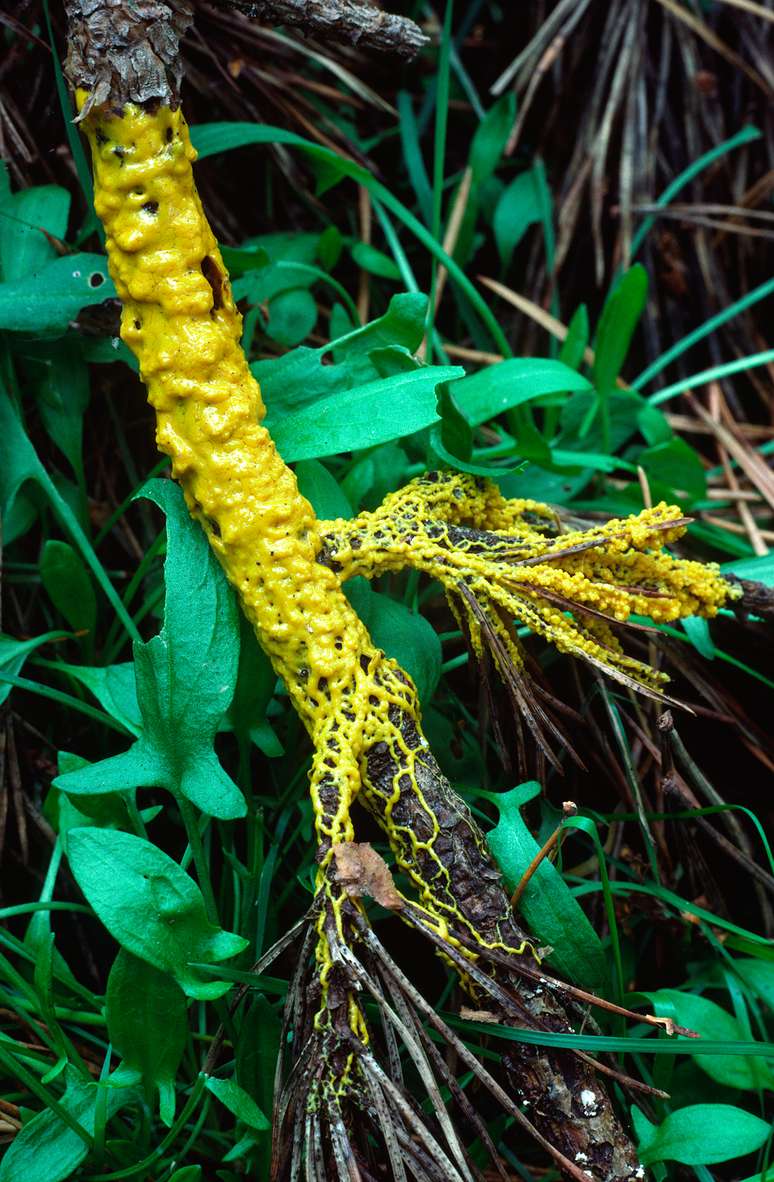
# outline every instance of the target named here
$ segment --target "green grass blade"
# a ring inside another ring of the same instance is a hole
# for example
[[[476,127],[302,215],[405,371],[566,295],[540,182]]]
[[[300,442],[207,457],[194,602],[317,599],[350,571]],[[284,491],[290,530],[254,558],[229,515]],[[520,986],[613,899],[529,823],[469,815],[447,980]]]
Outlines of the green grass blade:
[[[663,209],[693,179],[722,156],[736,148],[760,138],[762,133],[754,126],[746,126],[732,137],[716,146],[693,162],[671,182],[657,200],[655,204]],[[631,256],[635,256],[644,239],[657,219],[657,213],[647,216],[632,239]]]

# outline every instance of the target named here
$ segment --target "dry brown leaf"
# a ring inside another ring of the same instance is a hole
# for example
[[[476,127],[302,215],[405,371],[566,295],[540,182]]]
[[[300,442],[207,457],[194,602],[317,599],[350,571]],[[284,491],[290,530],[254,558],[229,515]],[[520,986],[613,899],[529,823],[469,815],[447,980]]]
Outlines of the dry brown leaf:
[[[348,894],[359,897],[365,895],[372,897],[379,905],[391,910],[401,910],[404,904],[401,896],[395,886],[389,869],[385,861],[369,843],[345,842],[334,847],[333,855],[336,865],[335,880],[343,885]]]

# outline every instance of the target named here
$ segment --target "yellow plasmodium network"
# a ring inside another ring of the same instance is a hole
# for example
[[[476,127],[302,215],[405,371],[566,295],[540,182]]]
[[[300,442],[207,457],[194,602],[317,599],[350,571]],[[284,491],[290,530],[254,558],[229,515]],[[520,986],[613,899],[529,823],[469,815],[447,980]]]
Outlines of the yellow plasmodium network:
[[[191,167],[195,157],[182,111],[161,107],[151,112],[129,104],[121,113],[92,110],[82,123],[92,149],[96,210],[105,228],[110,272],[123,305],[120,335],[137,357],[155,417],[157,446],[168,455],[191,512],[201,524],[260,641],[281,678],[314,743],[311,789],[319,847],[318,889],[328,893],[330,906],[320,912],[318,955],[323,999],[331,966],[330,941],[324,925],[333,919],[342,940],[341,900],[327,872],[334,844],[354,838],[349,809],[361,786],[363,753],[380,741],[396,751],[402,742],[389,710],[397,706],[419,720],[418,700],[412,682],[374,644],[344,595],[337,574],[318,560],[322,544],[315,515],[261,423],[264,412],[259,386],[251,374],[240,344],[241,318],[234,303],[225,266],[197,194]],[[436,892],[404,858],[409,847],[403,840],[395,850],[429,907]],[[350,1025],[358,1036],[366,1038],[360,1008],[350,999]],[[439,858],[432,856],[440,879],[448,878]],[[442,914],[434,920],[443,935],[449,930]],[[447,893],[445,913],[454,913],[453,897]],[[423,844],[433,854],[433,833]]]
[[[156,438],[207,537],[314,744],[311,788],[319,849],[318,891],[325,897],[317,930],[322,1024],[328,1004],[338,1005],[356,1039],[367,1039],[361,1009],[351,993],[343,1001],[329,1002],[332,934],[343,943],[343,893],[328,870],[334,844],[354,838],[349,808],[359,791],[369,794],[399,861],[418,890],[428,921],[444,939],[457,944],[452,930],[465,931],[478,945],[486,943],[456,901],[437,818],[422,794],[420,771],[427,745],[420,730],[417,694],[409,678],[374,645],[340,588],[345,576],[422,564],[448,587],[467,579],[472,595],[520,618],[563,648],[590,657],[579,640],[609,649],[609,637],[587,622],[582,635],[567,622],[566,601],[593,603],[618,619],[645,608],[654,616],[669,587],[665,619],[697,610],[711,615],[729,591],[716,574],[695,564],[679,564],[659,549],[680,527],[658,534],[678,511],[665,509],[578,535],[578,553],[558,558],[575,536],[547,537],[555,518],[546,506],[504,500],[495,486],[452,475],[418,481],[392,496],[377,514],[321,526],[262,423],[265,407],[240,345],[241,325],[222,258],[198,197],[192,171],[195,154],[181,110],[128,106],[121,112],[92,109],[82,121],[93,155],[96,210],[105,228],[110,271],[123,304],[121,336],[137,357],[157,423]],[[389,788],[369,782],[368,761],[376,753],[395,772]],[[407,797],[413,801],[413,827],[401,819]],[[330,1086],[345,1087],[352,1059]],[[477,540],[464,534],[467,526],[490,532]],[[471,826],[471,839],[481,845],[481,835]]]

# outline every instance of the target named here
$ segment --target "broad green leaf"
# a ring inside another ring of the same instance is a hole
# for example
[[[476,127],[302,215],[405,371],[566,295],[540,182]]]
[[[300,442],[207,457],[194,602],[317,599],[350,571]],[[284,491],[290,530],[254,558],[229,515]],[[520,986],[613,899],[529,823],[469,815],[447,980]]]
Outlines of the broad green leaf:
[[[639,429],[648,444],[652,446],[669,442],[674,436],[674,432],[664,414],[655,407],[644,404],[638,412],[637,419]]]
[[[585,454],[602,451],[604,445],[603,432],[598,420],[589,425],[589,416],[597,403],[596,393],[587,389],[572,394],[562,406],[560,414],[560,434],[555,444],[562,449],[578,452],[578,463],[582,462]],[[638,418],[643,405],[642,397],[632,392],[614,390],[607,399],[609,430],[609,443],[611,452],[619,451],[638,431]]]
[[[642,1162],[646,1165],[667,1160],[675,1161],[687,1165],[709,1165],[730,1160],[755,1151],[766,1141],[770,1133],[769,1123],[742,1109],[726,1104],[698,1104],[682,1108],[668,1115],[660,1125],[655,1126],[646,1120],[637,1109],[632,1111],[640,1141],[639,1150]]]
[[[679,1024],[695,1031],[707,1040],[728,1041],[744,1041],[744,1034],[735,1018],[713,1001],[703,996],[671,989],[663,989],[647,994],[659,1016],[674,1018]],[[764,1064],[749,1057],[699,1054],[693,1057],[698,1066],[715,1081],[728,1087],[744,1089],[754,1089],[774,1086],[774,1075]]]
[[[412,678],[416,686],[422,706],[426,708],[429,704],[440,677],[442,660],[441,645],[436,632],[424,617],[400,603],[381,593],[372,591],[368,599],[368,607],[362,618],[375,644],[399,663]]]
[[[648,283],[647,272],[640,264],[636,264],[623,274],[607,299],[598,325],[595,343],[595,357],[592,373],[594,384],[598,392],[602,394],[612,391],[623,367],[632,337],[645,305]]]
[[[721,567],[722,573],[735,575],[739,578],[761,582],[770,587],[774,585],[774,550],[768,554],[752,558],[737,560],[725,563]]]
[[[41,580],[52,602],[73,630],[94,634],[97,606],[94,588],[83,561],[70,544],[59,540],[49,539],[44,545],[40,563]]]
[[[348,519],[352,517],[352,508],[345,494],[336,480],[324,465],[316,460],[307,460],[296,464],[295,472],[300,492],[309,500],[318,518],[322,520],[332,520],[338,518]]]
[[[193,880],[173,859],[146,840],[128,833],[86,827],[70,831],[68,843],[68,857],[73,874],[81,890],[103,924],[123,948],[173,977],[188,996],[201,1000],[211,1000],[222,996],[230,987],[229,982],[203,979],[189,964],[193,962],[215,964],[239,954],[249,944],[245,938],[216,927],[208,921],[201,892]]]
[[[202,1182],[203,1177],[201,1166],[197,1165],[184,1166],[174,1172],[169,1178],[168,1182]]]
[[[739,959],[734,960],[734,968],[748,986],[762,999],[772,1012],[774,1012],[774,963],[756,959]]]
[[[87,1143],[53,1111],[45,1109],[27,1121],[6,1151],[0,1166],[0,1182],[59,1182],[70,1177],[88,1155]],[[104,1105],[104,1119],[110,1120],[120,1109],[133,1099],[133,1094],[124,1088],[103,1084],[85,1083],[72,1069],[68,1074],[68,1087],[61,1101],[62,1106],[88,1134],[94,1135],[98,1096]]]
[[[487,367],[474,374],[460,378],[451,387],[456,404],[472,426],[477,426],[505,411],[541,396],[568,391],[589,391],[592,387],[587,379],[559,361],[536,358],[518,358],[504,361]]]
[[[57,788],[53,787],[51,793],[47,799],[45,809],[47,818],[51,821],[60,837],[65,855],[68,849],[68,837],[71,830],[86,827],[93,827],[127,830],[132,828],[133,822],[125,797],[116,795],[81,795],[76,798],[77,804]],[[88,766],[89,761],[66,751],[58,751],[57,756],[57,766],[60,774]]]
[[[696,451],[682,439],[677,437],[645,449],[639,455],[638,462],[647,475],[654,499],[673,499],[688,507],[706,495],[707,485],[705,470]]]
[[[116,297],[116,291],[108,275],[105,256],[94,254],[75,254],[53,260],[41,268],[37,273],[0,284],[0,329],[23,332],[36,335],[65,330],[70,322],[85,307]]]
[[[380,317],[348,335],[346,339],[333,343],[334,360],[340,361],[366,357],[373,349],[396,345],[404,347],[413,353],[418,349],[424,335],[428,304],[428,296],[417,292],[404,292],[392,296],[386,312]],[[359,374],[358,381],[363,379]]]
[[[457,366],[427,366],[415,371],[402,373],[347,390],[342,390],[273,423],[272,430],[276,445],[286,462],[328,456],[347,451],[359,450],[392,440],[425,428],[438,420],[436,389],[439,384],[460,377],[464,371]]]
[[[160,1096],[160,1113],[162,1122],[169,1128],[174,1118],[175,1102],[175,1077],[185,1049],[188,1033],[187,1008],[184,994],[171,976],[121,947],[111,969],[106,990],[106,1021],[111,1044],[128,1066],[140,1072],[147,1088],[157,1088]]]
[[[286,347],[296,346],[313,331],[317,318],[317,307],[315,299],[310,292],[302,288],[283,291],[270,300],[268,307],[268,318],[266,328],[267,335],[273,340]]]
[[[491,106],[474,133],[469,160],[475,183],[480,185],[486,182],[493,174],[501,158],[516,115],[516,101],[514,92],[510,90]]]
[[[445,450],[459,460],[469,461],[472,455],[473,433],[471,426],[459,407],[453,392],[454,387],[444,384],[438,389],[438,410],[441,417],[440,432],[442,444]],[[438,431],[437,426],[434,431]]]
[[[251,369],[261,386],[262,395],[267,407],[267,422],[271,428],[275,419],[280,420],[292,411],[318,401],[328,395],[374,380],[382,375],[370,359],[371,353],[382,349],[399,347],[413,354],[423,339],[428,297],[417,293],[402,293],[393,296],[385,314],[361,328],[353,330],[342,339],[316,349],[301,346],[277,358],[253,362]],[[333,354],[333,364],[325,363],[326,355]]]
[[[44,376],[37,388],[37,401],[42,421],[49,435],[69,461],[75,474],[82,480],[82,439],[83,417],[89,402],[90,390],[89,372],[81,353],[78,342],[65,339],[57,342],[54,356],[46,360]]]
[[[114,665],[99,667],[74,665],[62,663],[58,667],[58,671],[70,675],[87,688],[111,717],[123,725],[129,733],[138,736],[142,729],[142,718],[137,698],[135,668],[131,661]]]
[[[131,788],[161,786],[190,801],[203,811],[224,820],[245,815],[245,798],[221,766],[213,748],[214,737],[234,694],[239,658],[238,614],[234,597],[201,529],[190,519],[179,488],[168,481],[157,480],[146,486],[142,493],[165,510],[167,521],[166,597],[162,632],[148,642],[134,644],[137,696],[142,719],[141,735],[128,751],[57,779],[54,784],[69,794],[125,791]]]
[[[212,1076],[207,1079],[206,1087],[222,1104],[240,1120],[257,1131],[267,1131],[271,1126],[270,1122],[249,1094],[232,1079],[224,1079]]]
[[[46,185],[25,189],[15,194],[9,204],[6,217],[0,218],[0,274],[4,281],[14,281],[33,275],[58,255],[50,238],[63,239],[66,233],[71,198],[68,190],[59,186]]]
[[[376,276],[397,281],[401,280],[401,273],[393,259],[370,244],[359,241],[354,243],[351,249],[352,258],[358,266]]]
[[[539,188],[539,179],[536,169],[533,168],[518,175],[505,189],[499,199],[495,210],[493,227],[496,242],[503,267],[506,271],[510,265],[514,251],[529,227],[543,220],[543,204]]]
[[[529,928],[541,942],[550,945],[554,951],[546,962],[564,975],[590,988],[606,992],[609,980],[606,957],[599,938],[557,869],[548,859],[543,859],[522,892],[519,909]],[[492,798],[500,813],[498,824],[487,836],[488,845],[503,875],[507,890],[512,893],[540,848],[524,822],[520,809],[542,791],[538,782],[529,782]]]

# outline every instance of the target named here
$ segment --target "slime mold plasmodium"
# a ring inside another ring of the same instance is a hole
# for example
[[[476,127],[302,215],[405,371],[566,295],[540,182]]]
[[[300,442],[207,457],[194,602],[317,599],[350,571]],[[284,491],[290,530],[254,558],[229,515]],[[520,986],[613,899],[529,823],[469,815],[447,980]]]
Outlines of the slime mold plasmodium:
[[[354,839],[350,805],[359,794],[384,828],[396,858],[417,891],[424,921],[441,939],[475,963],[477,947],[518,955],[531,947],[517,932],[505,893],[492,887],[484,924],[477,902],[460,890],[460,850],[451,848],[449,817],[468,843],[467,866],[477,868],[478,883],[499,882],[480,831],[447,784],[441,818],[436,777],[421,729],[418,699],[410,678],[375,646],[341,589],[344,579],[415,567],[440,581],[478,656],[488,647],[502,676],[518,686],[519,702],[529,712],[528,685],[514,623],[517,619],[561,649],[649,692],[658,692],[664,676],[626,654],[613,628],[638,613],[662,622],[688,615],[713,615],[733,592],[714,568],[674,558],[662,548],[680,535],[686,524],[679,510],[665,505],[587,530],[561,533],[553,510],[535,502],[506,500],[494,484],[455,473],[430,473],[389,496],[380,508],[349,521],[319,522],[262,423],[264,404],[240,345],[241,322],[220,252],[202,208],[191,169],[195,154],[181,110],[162,105],[144,108],[129,104],[120,110],[92,107],[81,122],[92,147],[96,210],[104,225],[110,271],[123,304],[121,336],[137,357],[155,416],[158,447],[168,455],[193,517],[199,522],[310,736],[314,750],[310,780],[318,846],[317,896],[318,1029],[333,1032],[322,1088],[337,1097],[353,1085],[353,1041],[365,1048],[369,1035],[355,990],[331,986],[351,935],[345,909],[354,906],[333,873],[335,846]]]

